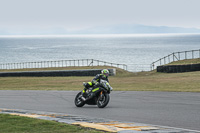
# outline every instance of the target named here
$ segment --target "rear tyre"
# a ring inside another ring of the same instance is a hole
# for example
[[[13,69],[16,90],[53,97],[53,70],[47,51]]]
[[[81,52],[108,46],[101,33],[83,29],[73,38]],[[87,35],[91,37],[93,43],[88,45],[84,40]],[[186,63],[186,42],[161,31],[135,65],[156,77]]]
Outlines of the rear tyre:
[[[78,107],[82,107],[86,104],[85,103],[81,98],[82,96],[82,92],[79,92],[76,96],[74,101],[76,106]]]
[[[101,97],[100,95],[97,101],[97,105],[99,108],[103,108],[106,107],[109,102],[110,98],[109,94],[105,93],[102,93]]]

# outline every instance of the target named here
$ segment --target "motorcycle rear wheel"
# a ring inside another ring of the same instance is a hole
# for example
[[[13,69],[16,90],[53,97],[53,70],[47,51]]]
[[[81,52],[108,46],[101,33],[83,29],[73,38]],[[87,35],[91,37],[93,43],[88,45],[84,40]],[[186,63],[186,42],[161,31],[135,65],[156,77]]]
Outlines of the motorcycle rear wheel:
[[[99,108],[103,108],[106,107],[109,102],[110,98],[109,94],[105,93],[102,93],[101,97],[100,95],[97,101],[97,105]]]
[[[76,96],[74,101],[76,106],[79,107],[83,107],[85,104],[84,100],[83,102],[81,98],[82,96],[82,92],[79,92]]]

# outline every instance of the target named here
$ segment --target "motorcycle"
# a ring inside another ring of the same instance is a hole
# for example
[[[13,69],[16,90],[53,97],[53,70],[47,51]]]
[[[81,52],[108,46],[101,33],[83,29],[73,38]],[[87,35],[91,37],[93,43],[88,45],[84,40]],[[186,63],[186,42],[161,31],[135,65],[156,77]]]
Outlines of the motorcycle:
[[[102,108],[106,107],[109,102],[110,98],[109,93],[110,95],[110,91],[112,91],[112,88],[109,83],[105,80],[100,80],[100,82],[99,87],[94,88],[94,89],[92,87],[88,88],[83,94],[83,91],[79,92],[76,96],[74,101],[76,106],[78,107],[82,107],[86,104],[91,105],[96,105],[100,108]],[[85,101],[85,99],[89,97],[90,96],[92,91],[94,91],[94,90],[98,90],[92,98]],[[85,84],[84,82],[83,84]]]

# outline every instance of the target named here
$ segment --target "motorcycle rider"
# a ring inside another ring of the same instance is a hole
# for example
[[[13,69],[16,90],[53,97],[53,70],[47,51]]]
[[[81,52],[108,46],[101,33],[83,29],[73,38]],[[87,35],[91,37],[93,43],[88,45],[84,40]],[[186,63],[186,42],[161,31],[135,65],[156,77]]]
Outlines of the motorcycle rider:
[[[100,86],[100,82],[101,78],[103,80],[107,80],[105,81],[109,82],[108,78],[109,74],[109,71],[107,69],[103,69],[101,72],[101,74],[97,74],[93,80],[91,81],[93,82],[84,83],[85,88],[84,88],[82,92],[83,94],[82,100],[83,99],[85,101],[90,99],[94,97],[92,96],[95,96],[95,93],[98,92],[99,88],[98,87]],[[92,87],[92,90],[87,98],[84,98],[84,95],[87,89],[91,88],[89,87]]]

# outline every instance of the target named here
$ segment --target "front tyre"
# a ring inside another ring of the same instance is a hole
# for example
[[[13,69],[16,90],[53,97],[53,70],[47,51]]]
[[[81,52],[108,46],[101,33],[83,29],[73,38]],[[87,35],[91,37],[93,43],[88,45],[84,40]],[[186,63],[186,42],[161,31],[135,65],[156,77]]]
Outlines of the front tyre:
[[[82,107],[86,104],[85,103],[81,98],[82,96],[82,92],[79,92],[76,96],[74,101],[76,106],[78,107]]]
[[[97,101],[97,105],[99,108],[103,108],[106,107],[109,102],[110,98],[110,97],[108,93],[102,93],[99,97]]]

